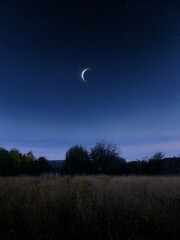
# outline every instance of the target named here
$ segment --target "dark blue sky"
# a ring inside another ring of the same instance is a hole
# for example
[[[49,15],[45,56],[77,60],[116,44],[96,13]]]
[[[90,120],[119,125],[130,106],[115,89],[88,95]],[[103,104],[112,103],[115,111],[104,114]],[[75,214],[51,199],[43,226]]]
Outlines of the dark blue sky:
[[[119,146],[123,157],[130,160],[153,154],[157,151],[164,151],[167,157],[180,154],[180,13],[180,5],[177,1],[109,0],[100,1],[94,0],[78,1],[66,0],[41,0],[32,1],[16,0],[1,0],[0,6],[0,146],[10,149],[15,147],[24,153],[32,149],[36,156],[42,155],[50,159],[64,159],[66,150],[74,144],[81,144],[88,147],[93,146],[97,140],[106,139],[111,141]],[[90,67],[92,70],[86,73],[87,82],[83,82],[81,78],[82,69]]]

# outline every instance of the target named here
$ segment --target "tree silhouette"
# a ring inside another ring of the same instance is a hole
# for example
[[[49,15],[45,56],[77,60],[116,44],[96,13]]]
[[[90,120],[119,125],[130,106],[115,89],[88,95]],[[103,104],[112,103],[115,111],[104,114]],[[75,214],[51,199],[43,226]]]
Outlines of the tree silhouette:
[[[115,145],[110,142],[103,140],[99,141],[98,141],[92,149],[91,147],[91,151],[90,156],[92,160],[95,172],[109,173],[123,173],[125,170],[126,162],[122,157],[121,159],[120,154],[116,145]]]
[[[40,174],[43,173],[49,173],[52,168],[50,164],[45,157],[39,157],[37,161],[34,162],[37,164],[38,173]]]
[[[164,153],[160,152],[156,152],[149,160],[149,170],[151,174],[161,174],[163,171],[163,159],[165,155]]]
[[[68,150],[66,154],[66,160],[65,164],[66,172],[69,174],[79,174],[90,173],[91,171],[91,162],[89,157],[88,152],[86,149],[81,146],[77,145],[75,145]]]
[[[156,161],[161,160],[165,157],[165,154],[162,152],[156,152],[152,157],[150,160],[152,161]]]
[[[12,157],[12,159],[14,163],[14,172],[15,174],[19,174],[20,172],[22,159],[22,155],[20,154],[19,150],[15,149],[13,149],[9,152],[11,159]]]
[[[10,155],[10,153],[8,152],[9,151],[3,148],[0,148],[0,175],[4,176],[7,175],[14,175],[15,163]]]

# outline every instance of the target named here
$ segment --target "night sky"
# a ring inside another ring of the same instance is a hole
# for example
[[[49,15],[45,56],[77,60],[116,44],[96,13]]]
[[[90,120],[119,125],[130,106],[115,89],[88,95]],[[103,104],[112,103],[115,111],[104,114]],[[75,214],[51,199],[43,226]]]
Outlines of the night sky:
[[[0,0],[0,146],[9,149],[16,148],[23,152],[32,150],[37,157],[44,156],[51,160],[64,159],[66,150],[74,144],[81,144],[89,148],[93,146],[98,140],[103,139],[111,141],[119,146],[123,157],[127,160],[133,160],[147,156],[151,156],[158,151],[163,151],[167,156],[177,156],[180,152],[180,5],[179,1],[141,0],[86,0],[82,1],[64,0],[38,0],[34,1],[16,0]],[[86,68],[91,68],[85,74],[86,82],[81,79],[81,72]]]

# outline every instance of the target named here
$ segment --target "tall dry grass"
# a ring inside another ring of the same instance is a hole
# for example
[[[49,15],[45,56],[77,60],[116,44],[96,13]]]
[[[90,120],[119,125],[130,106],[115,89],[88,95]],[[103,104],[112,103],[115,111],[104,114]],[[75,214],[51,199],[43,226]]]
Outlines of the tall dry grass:
[[[97,176],[55,177],[46,176],[42,177],[20,177],[0,178],[0,239],[34,240],[75,239],[130,239],[180,239],[180,177],[119,177]]]

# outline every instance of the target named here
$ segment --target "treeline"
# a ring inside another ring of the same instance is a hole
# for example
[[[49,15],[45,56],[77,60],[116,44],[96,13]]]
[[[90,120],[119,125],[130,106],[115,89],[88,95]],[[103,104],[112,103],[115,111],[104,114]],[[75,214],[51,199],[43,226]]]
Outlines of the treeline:
[[[17,149],[13,149],[9,151],[3,148],[0,148],[0,176],[27,175],[39,175],[43,174],[48,173],[56,174],[57,172],[63,175],[66,174],[71,175],[94,174],[128,175],[159,175],[180,174],[180,157],[164,158],[164,154],[161,152],[157,152],[151,158],[146,157],[141,160],[132,161],[128,162],[120,156],[117,146],[107,141],[103,140],[97,142],[89,151],[84,147],[80,145],[76,145],[70,148],[66,153],[66,158],[63,165],[60,168],[53,166],[53,164],[44,157],[40,157],[36,159],[31,150],[26,154],[21,154]]]
[[[72,147],[68,150],[66,154],[66,158],[64,162],[64,165],[61,170],[61,173],[68,174],[99,174],[132,175],[132,174],[137,175],[161,175],[176,174],[180,174],[180,158],[178,157],[168,158],[164,158],[164,153],[160,152],[155,153],[152,157],[148,158],[148,157],[144,158],[141,160],[132,161],[128,162],[120,156],[120,152],[118,150],[117,146],[113,144],[103,140],[96,143],[94,147],[92,147],[89,152],[84,147],[77,145]]]
[[[51,165],[50,165],[48,160],[44,157],[39,157],[37,160],[31,151],[30,151],[26,154],[21,154],[17,149],[13,149],[9,151],[3,148],[0,148],[0,175],[3,176],[7,176],[26,175],[39,175],[45,173],[49,173],[52,169]]]

